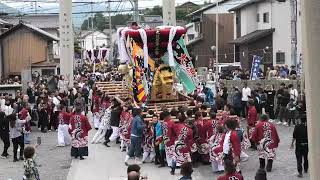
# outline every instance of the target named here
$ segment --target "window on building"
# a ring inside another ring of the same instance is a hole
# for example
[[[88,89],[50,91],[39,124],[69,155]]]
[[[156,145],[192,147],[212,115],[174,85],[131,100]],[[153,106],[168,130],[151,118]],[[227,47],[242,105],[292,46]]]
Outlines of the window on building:
[[[279,64],[285,64],[285,52],[277,52],[276,55],[276,63]]]
[[[269,23],[269,12],[265,12],[267,13],[263,13],[263,22],[265,23]]]
[[[260,20],[260,14],[258,13],[256,17],[256,21],[259,22]]]

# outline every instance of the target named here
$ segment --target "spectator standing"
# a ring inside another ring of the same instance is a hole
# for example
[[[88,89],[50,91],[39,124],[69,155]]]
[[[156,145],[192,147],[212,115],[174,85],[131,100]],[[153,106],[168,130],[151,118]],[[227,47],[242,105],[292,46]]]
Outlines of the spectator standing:
[[[233,98],[233,107],[236,115],[239,117],[241,116],[241,105],[242,101],[241,100],[242,96],[241,92],[240,92],[238,87],[234,87],[234,94],[232,100]]]
[[[295,127],[293,134],[293,137],[291,145],[291,149],[293,149],[294,145],[295,142],[296,144],[295,152],[296,156],[297,162],[298,177],[301,178],[303,177],[302,170],[302,159],[304,162],[303,166],[304,168],[304,172],[307,173],[308,171],[308,137],[307,130],[306,115],[303,115],[303,117],[301,117],[301,124],[300,124],[296,126]]]
[[[243,86],[242,93],[242,117],[245,118],[246,116],[247,109],[247,105],[249,98],[251,95],[251,89],[248,87],[246,81]]]
[[[8,158],[9,155],[7,151],[10,146],[10,142],[9,127],[9,122],[8,118],[4,117],[6,116],[4,112],[0,112],[0,137],[4,144],[4,149],[0,157],[4,159],[7,158]]]
[[[270,121],[273,121],[275,118],[274,108],[275,98],[276,91],[274,90],[272,85],[267,85],[266,88],[265,92],[266,94],[266,98],[267,96],[266,101],[265,112],[269,115],[270,119]]]

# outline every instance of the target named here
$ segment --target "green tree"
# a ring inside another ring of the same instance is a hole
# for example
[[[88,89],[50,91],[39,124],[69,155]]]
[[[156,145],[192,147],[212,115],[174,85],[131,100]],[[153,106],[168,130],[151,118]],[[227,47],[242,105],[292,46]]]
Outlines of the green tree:
[[[83,30],[90,30],[92,27],[92,21],[93,23],[93,28],[96,30],[104,31],[102,30],[109,28],[106,17],[101,13],[96,13],[93,18],[93,22],[92,19],[92,17],[90,17],[83,22],[81,28]]]

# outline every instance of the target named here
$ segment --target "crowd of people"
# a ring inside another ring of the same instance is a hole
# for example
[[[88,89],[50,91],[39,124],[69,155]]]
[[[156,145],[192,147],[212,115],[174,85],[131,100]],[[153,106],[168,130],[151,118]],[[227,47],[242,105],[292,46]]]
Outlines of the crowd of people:
[[[291,68],[289,68],[287,64],[283,66],[267,67],[268,68],[264,70],[260,68],[257,75],[258,79],[267,79],[265,80],[279,79],[283,80],[285,79],[289,79],[293,80],[298,79],[299,75],[295,66],[291,66]],[[234,69],[230,69],[222,70],[219,77],[220,79],[233,80],[250,80],[250,70],[243,69],[239,68],[232,68]]]
[[[218,180],[227,179],[231,177],[242,178],[240,162],[247,161],[248,155],[243,151],[250,147],[258,151],[260,167],[256,177],[272,171],[272,166],[280,140],[273,120],[279,119],[278,124],[288,125],[297,125],[294,132],[292,145],[296,141],[296,149],[299,177],[302,177],[302,159],[304,159],[304,172],[308,171],[307,155],[308,151],[306,132],[305,100],[291,84],[287,86],[283,83],[277,91],[271,86],[251,90],[245,82],[242,89],[234,86],[231,101],[228,97],[229,91],[223,86],[216,96],[209,88],[205,88],[200,92],[196,92],[190,95],[190,104],[176,108],[165,106],[150,110],[147,106],[139,107],[129,98],[123,100],[117,97],[110,97],[95,86],[95,81],[112,80],[121,80],[122,76],[116,72],[110,73],[110,80],[102,75],[98,77],[88,73],[78,73],[75,77],[74,85],[69,83],[69,77],[57,76],[46,78],[39,76],[30,83],[26,93],[18,91],[14,97],[4,93],[0,98],[0,133],[4,148],[1,158],[9,158],[10,138],[13,146],[13,162],[24,161],[26,178],[33,177],[40,179],[34,159],[35,149],[32,145],[25,148],[25,144],[30,144],[31,125],[37,125],[41,132],[58,131],[57,146],[66,146],[71,145],[71,155],[82,160],[89,155],[88,143],[102,143],[107,147],[111,146],[110,141],[120,145],[120,150],[126,152],[124,163],[129,166],[133,163],[137,164],[153,162],[160,167],[170,166],[170,173],[175,174],[176,167],[181,167],[182,179],[191,179],[192,169],[200,164],[211,165],[213,172],[220,174],[225,173]],[[93,138],[89,140],[88,133],[93,128],[97,130]],[[90,110],[93,114],[92,123],[86,116]],[[182,171],[185,167],[190,170]]]

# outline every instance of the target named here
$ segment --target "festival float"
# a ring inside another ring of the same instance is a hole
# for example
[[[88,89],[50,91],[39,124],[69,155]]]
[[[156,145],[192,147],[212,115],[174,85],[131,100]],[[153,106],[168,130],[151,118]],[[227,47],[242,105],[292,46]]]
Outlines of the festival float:
[[[117,29],[118,43],[118,47],[120,59],[120,65],[118,71],[126,75],[125,81],[127,86],[130,91],[135,102],[141,104],[145,104],[149,102],[167,102],[178,101],[179,96],[176,88],[176,84],[182,84],[185,93],[191,93],[195,90],[198,83],[195,70],[190,55],[187,50],[184,37],[186,33],[186,29],[182,27],[170,26],[162,26],[154,29],[146,28],[132,28],[128,27]]]

